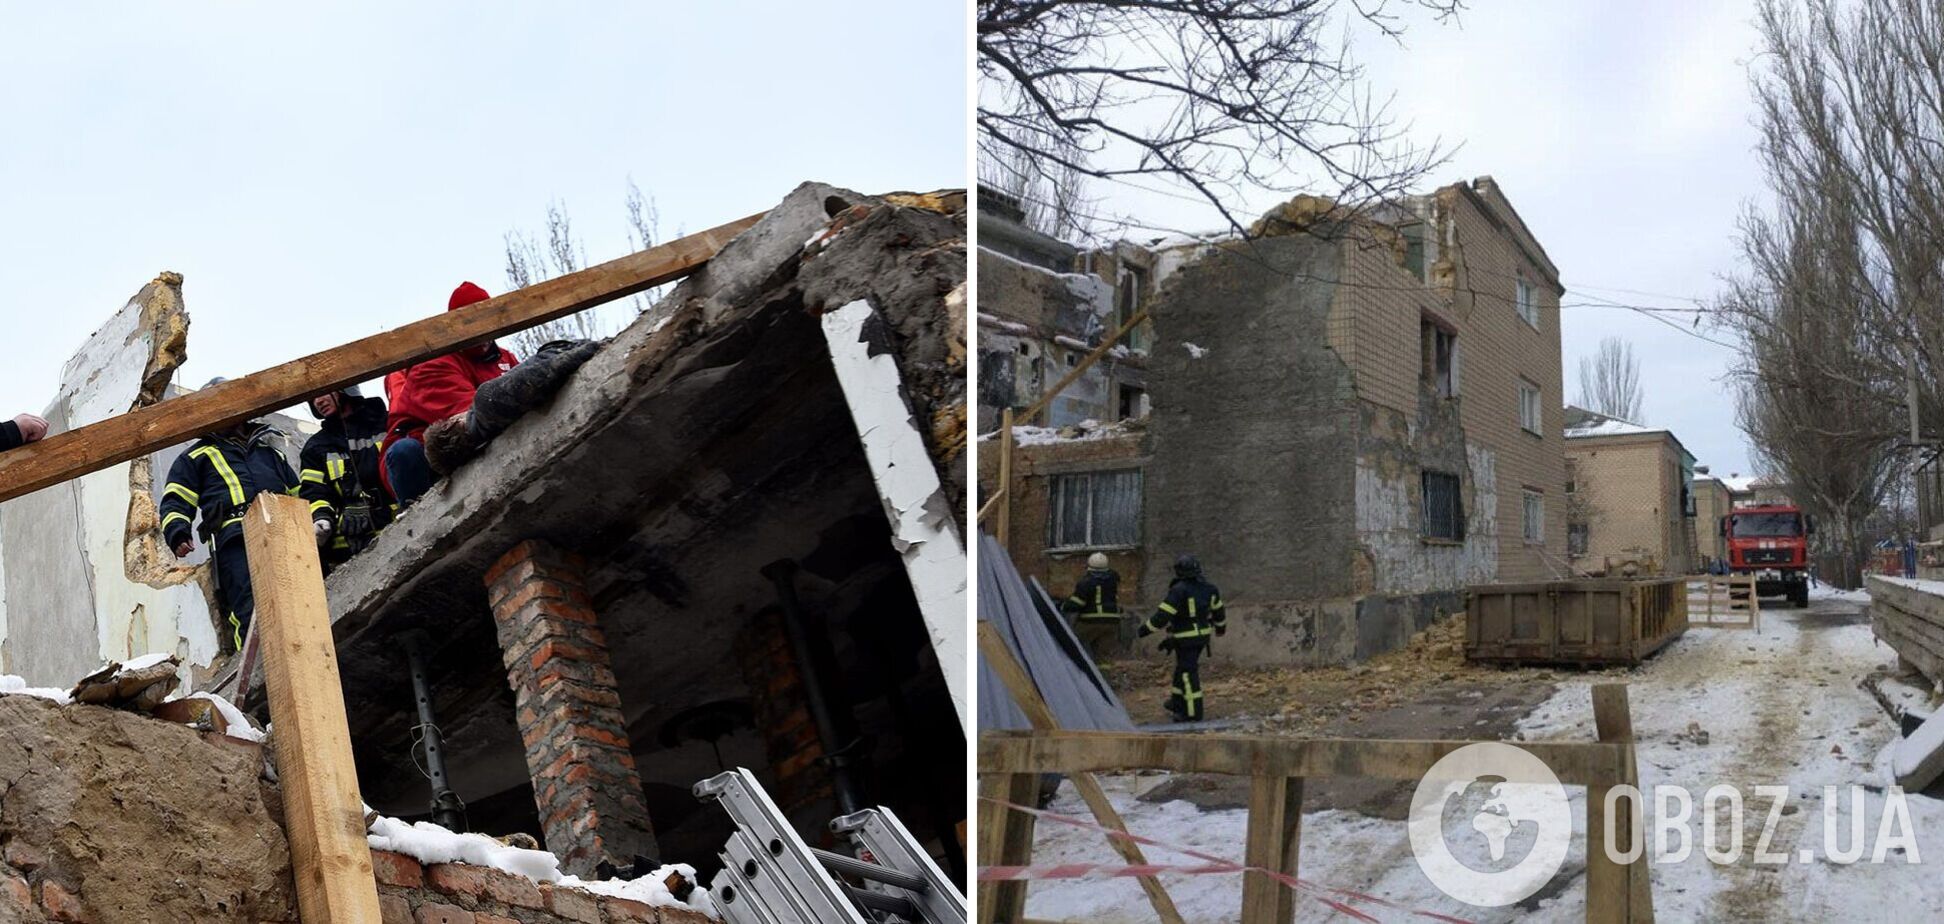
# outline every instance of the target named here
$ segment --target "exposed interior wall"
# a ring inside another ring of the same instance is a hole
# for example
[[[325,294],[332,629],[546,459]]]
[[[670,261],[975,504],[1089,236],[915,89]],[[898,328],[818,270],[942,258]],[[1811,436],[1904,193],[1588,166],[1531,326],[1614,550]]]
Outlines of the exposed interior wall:
[[[179,656],[189,679],[206,673],[218,654],[218,630],[204,548],[179,562],[163,545],[155,511],[156,493],[183,444],[0,504],[0,671],[21,675],[34,685],[67,685],[106,661],[163,650]],[[44,414],[53,433],[64,432],[162,400],[187,350],[188,317],[182,300],[180,275],[165,272],[147,285],[84,342],[64,365],[59,390]],[[282,447],[293,462],[302,438],[295,421],[273,415],[273,423],[294,437]]]
[[[982,247],[978,255],[980,278],[977,300],[980,322],[979,432],[997,428],[1000,408],[1029,406],[1113,331],[1114,289],[1109,282],[1091,273],[1054,272]],[[1088,420],[1113,420],[1117,396],[1117,371],[1127,350],[1118,349],[1089,368],[1048,405],[1043,422],[1056,428]]]
[[[1150,460],[1146,431],[1132,430],[1103,438],[1061,440],[1015,447],[1012,468],[1013,481],[1009,504],[1009,540],[1006,547],[1022,577],[1037,579],[1056,600],[1068,593],[1086,569],[1086,560],[1095,550],[1107,554],[1111,567],[1121,575],[1120,602],[1125,613],[1149,614],[1157,600],[1143,595],[1143,580],[1148,559],[1143,545],[1065,549],[1050,548],[1051,485],[1056,476],[1088,472],[1145,470]],[[982,497],[990,497],[997,488],[999,475],[998,440],[990,437],[981,443],[978,474]]]

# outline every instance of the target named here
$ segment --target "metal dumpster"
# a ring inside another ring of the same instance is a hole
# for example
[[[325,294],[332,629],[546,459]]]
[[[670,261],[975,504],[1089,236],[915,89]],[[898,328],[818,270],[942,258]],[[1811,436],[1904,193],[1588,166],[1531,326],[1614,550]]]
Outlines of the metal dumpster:
[[[1478,585],[1467,592],[1466,659],[1505,664],[1635,665],[1685,632],[1689,623],[1684,579],[1581,579],[1535,583]]]

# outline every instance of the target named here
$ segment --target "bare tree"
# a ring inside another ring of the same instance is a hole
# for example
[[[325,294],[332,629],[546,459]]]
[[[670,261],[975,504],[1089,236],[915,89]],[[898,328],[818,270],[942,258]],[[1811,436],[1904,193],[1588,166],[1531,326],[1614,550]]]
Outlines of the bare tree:
[[[563,203],[557,201],[547,205],[544,242],[534,234],[515,230],[505,233],[505,273],[508,289],[517,289],[585,268],[588,264],[584,242],[577,236]],[[601,339],[613,334],[620,326],[609,318],[608,306],[598,306],[518,332],[509,338],[517,356],[529,356],[546,342],[563,339]],[[629,228],[629,244],[637,251],[656,245],[659,235],[659,211],[653,199],[643,194],[631,177],[623,204]],[[630,302],[636,314],[648,311],[660,296],[660,287],[635,296]]]
[[[1596,356],[1581,358],[1579,370],[1580,405],[1606,416],[1638,424],[1644,422],[1641,417],[1643,396],[1640,378],[1640,366],[1629,342],[1617,337],[1603,338]]]
[[[1445,159],[1435,146],[1421,150],[1405,141],[1385,102],[1373,101],[1358,67],[1330,36],[1339,21],[1362,23],[1395,40],[1404,30],[1397,8],[1429,10],[1440,22],[1456,16],[1463,0],[1131,0],[978,0],[976,24],[980,95],[976,116],[980,158],[996,168],[1023,170],[1029,189],[1043,183],[1058,188],[1075,175],[1118,182],[1150,176],[1185,185],[1211,204],[1236,232],[1245,228],[1237,213],[1245,188],[1324,194],[1351,208],[1397,197]]]

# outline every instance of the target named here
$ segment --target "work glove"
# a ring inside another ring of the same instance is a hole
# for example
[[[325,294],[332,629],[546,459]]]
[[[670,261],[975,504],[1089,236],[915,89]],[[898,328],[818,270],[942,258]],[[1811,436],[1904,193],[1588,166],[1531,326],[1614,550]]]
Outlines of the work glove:
[[[1172,652],[1177,646],[1177,641],[1173,637],[1163,638],[1159,646],[1159,650],[1163,652]]]
[[[328,519],[319,518],[313,521],[314,533],[318,544],[323,545],[328,541],[333,531],[333,526]]]
[[[1214,627],[1214,631],[1217,636],[1223,636],[1226,632],[1226,627],[1224,623],[1223,625],[1217,625]]]
[[[176,557],[180,558],[184,558],[193,552],[195,546],[193,540],[185,536],[182,540],[173,546],[172,550]]]
[[[376,530],[369,505],[365,503],[356,503],[345,506],[339,517],[339,530],[348,540],[370,535]]]
[[[1139,626],[1137,633],[1138,637],[1144,638],[1152,634],[1154,630],[1146,622],[1142,622]]]

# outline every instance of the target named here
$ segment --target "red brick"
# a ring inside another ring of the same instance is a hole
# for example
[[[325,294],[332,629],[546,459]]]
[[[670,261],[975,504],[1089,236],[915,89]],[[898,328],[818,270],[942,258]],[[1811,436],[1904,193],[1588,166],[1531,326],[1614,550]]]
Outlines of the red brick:
[[[658,924],[659,916],[655,907],[630,900],[610,897],[601,902],[609,922],[618,922]]]
[[[74,922],[82,924],[91,920],[87,915],[80,898],[52,880],[43,883],[41,887],[41,904],[50,920],[60,922]]]
[[[550,886],[543,890],[548,911],[577,924],[600,924],[602,919],[598,900],[593,894],[574,889]]]
[[[564,659],[584,662],[595,659],[596,653],[586,648],[558,641],[549,640],[536,649],[529,660],[531,669],[538,671],[546,664],[557,659]]]
[[[404,888],[419,888],[423,883],[423,872],[421,864],[413,857],[389,851],[373,850],[371,854],[374,873],[377,881],[382,884]]]
[[[380,894],[379,901],[382,924],[415,924],[410,903],[404,896],[395,894]]]
[[[660,909],[660,924],[718,924],[715,920],[699,912],[687,909],[665,907]]]
[[[415,924],[476,924],[476,917],[472,912],[454,905],[432,902],[426,902],[417,907],[415,913]]]
[[[545,557],[547,549],[545,545],[535,540],[527,540],[516,545],[503,554],[486,572],[484,578],[485,583],[490,585],[498,582],[502,576],[518,565],[535,562],[536,557]]]
[[[32,871],[46,865],[47,857],[44,849],[28,842],[18,835],[7,841],[4,852],[6,863],[21,870]]]
[[[17,909],[30,909],[35,904],[31,885],[26,879],[18,875],[9,872],[0,874],[0,900],[9,903],[9,907]]]
[[[537,887],[532,880],[488,867],[454,863],[431,865],[426,871],[428,885],[444,893],[490,899],[506,904],[533,909],[544,908],[544,903]]]

